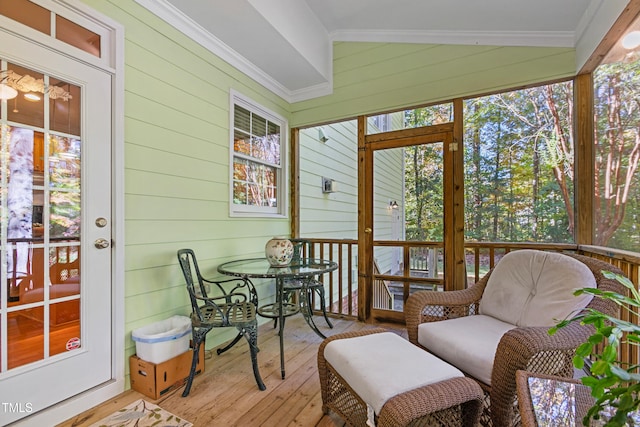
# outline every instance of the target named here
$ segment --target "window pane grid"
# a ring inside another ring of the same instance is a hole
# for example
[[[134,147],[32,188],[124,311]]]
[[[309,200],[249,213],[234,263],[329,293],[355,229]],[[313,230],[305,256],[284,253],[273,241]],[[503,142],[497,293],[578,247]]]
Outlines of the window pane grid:
[[[244,159],[236,159],[234,162],[234,178],[233,182],[234,200],[234,204],[244,204],[252,206],[273,207],[277,207],[276,169],[272,167]]]
[[[270,114],[261,114],[265,111],[261,106],[253,105],[247,100],[240,97],[232,99],[233,122],[232,161],[231,179],[232,183],[232,211],[240,213],[271,214],[277,213],[282,214],[280,210],[284,207],[279,199],[285,193],[279,187],[285,182],[281,154],[283,139],[282,130],[286,122],[278,121],[278,117]]]

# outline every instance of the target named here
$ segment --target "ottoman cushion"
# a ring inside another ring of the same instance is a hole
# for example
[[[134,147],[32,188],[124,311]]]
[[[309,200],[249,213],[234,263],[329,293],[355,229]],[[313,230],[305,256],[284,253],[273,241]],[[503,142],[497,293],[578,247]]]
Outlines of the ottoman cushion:
[[[327,344],[323,354],[327,361],[375,413],[379,414],[385,402],[396,395],[428,385],[452,378],[465,376],[461,371],[393,333],[386,332],[336,340]]]

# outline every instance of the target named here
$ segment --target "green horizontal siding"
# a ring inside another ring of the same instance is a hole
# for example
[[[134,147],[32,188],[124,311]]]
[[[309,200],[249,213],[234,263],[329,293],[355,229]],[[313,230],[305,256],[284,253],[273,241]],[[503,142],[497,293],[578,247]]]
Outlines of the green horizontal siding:
[[[289,233],[289,219],[229,218],[229,91],[234,89],[285,118],[290,119],[290,105],[131,0],[84,0],[87,4],[122,24],[125,29],[125,305],[126,358],[135,352],[135,345],[129,336],[132,330],[177,314],[188,315],[190,309],[182,275],[177,263],[176,250],[187,246],[195,250],[206,274],[216,276],[215,267],[224,261],[239,257],[264,255],[264,243],[273,236]],[[216,331],[208,336],[207,347],[216,346],[230,337],[230,332]],[[273,292],[267,290],[268,284],[263,283],[261,297],[270,299]]]
[[[575,67],[575,53],[573,49],[564,48],[434,45],[340,42],[334,44],[334,89],[331,95],[293,104],[292,126],[300,126],[352,117],[361,114],[384,111],[500,90],[533,83],[573,76]]]

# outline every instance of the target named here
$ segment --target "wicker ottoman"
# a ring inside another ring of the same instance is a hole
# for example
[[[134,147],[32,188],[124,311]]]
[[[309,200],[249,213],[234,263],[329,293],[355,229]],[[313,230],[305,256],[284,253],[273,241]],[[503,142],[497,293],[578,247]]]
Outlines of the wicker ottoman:
[[[372,329],[366,331],[338,334],[323,340],[318,351],[318,365],[324,414],[332,411],[341,416],[349,426],[466,426],[470,427],[478,425],[483,399],[483,391],[476,382],[466,377],[457,369],[395,334],[382,329]]]

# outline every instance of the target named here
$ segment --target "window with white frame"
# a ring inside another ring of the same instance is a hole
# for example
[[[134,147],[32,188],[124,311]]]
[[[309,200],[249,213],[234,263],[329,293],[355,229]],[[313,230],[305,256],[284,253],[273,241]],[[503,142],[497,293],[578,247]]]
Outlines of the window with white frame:
[[[256,216],[271,215],[285,215],[286,179],[285,167],[286,151],[286,135],[287,123],[285,119],[269,111],[247,98],[233,91],[231,97],[231,165],[231,214]]]

